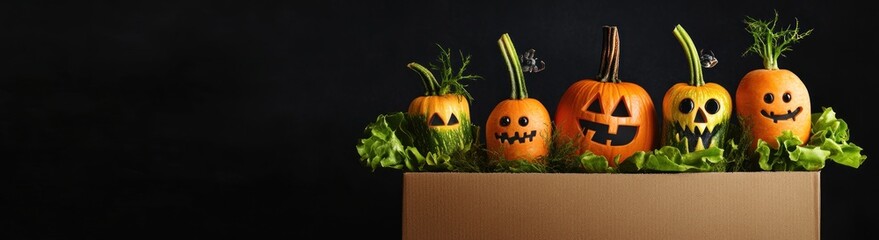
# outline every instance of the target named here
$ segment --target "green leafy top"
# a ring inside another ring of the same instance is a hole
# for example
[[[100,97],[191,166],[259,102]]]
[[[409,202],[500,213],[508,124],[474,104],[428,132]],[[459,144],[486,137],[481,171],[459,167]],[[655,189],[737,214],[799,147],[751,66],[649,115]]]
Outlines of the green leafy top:
[[[778,12],[775,12],[774,19],[767,21],[760,20],[747,16],[745,22],[747,31],[753,36],[754,42],[743,54],[754,53],[760,56],[764,61],[764,66],[766,69],[773,70],[779,69],[777,60],[786,51],[792,51],[791,45],[796,42],[812,33],[813,29],[810,29],[804,32],[800,32],[798,19],[793,27],[789,26],[776,30],[776,26],[778,19]]]
[[[465,55],[459,50],[461,66],[455,71],[451,57],[451,50],[442,47],[441,45],[437,44],[441,51],[437,59],[437,63],[430,63],[430,68],[440,73],[439,83],[434,75],[423,66],[415,62],[410,63],[406,66],[417,72],[421,77],[426,91],[425,96],[432,96],[450,94],[456,94],[464,96],[469,100],[473,100],[472,96],[467,92],[466,87],[461,81],[464,80],[474,80],[482,78],[481,76],[468,74],[464,74],[470,62],[471,55]]]

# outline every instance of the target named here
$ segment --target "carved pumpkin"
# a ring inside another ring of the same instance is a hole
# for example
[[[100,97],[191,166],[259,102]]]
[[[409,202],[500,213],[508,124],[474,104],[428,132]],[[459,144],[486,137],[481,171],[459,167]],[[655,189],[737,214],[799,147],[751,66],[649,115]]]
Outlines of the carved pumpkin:
[[[421,96],[415,99],[410,103],[408,113],[425,116],[427,126],[432,129],[437,130],[451,130],[458,129],[469,124],[469,104],[467,100],[464,96],[456,94],[447,94],[438,96]]]
[[[724,141],[732,111],[732,100],[727,90],[719,84],[713,83],[705,83],[701,70],[698,53],[692,41],[686,31],[679,25],[675,28],[674,33],[684,49],[690,66],[690,83],[678,83],[672,86],[666,93],[663,99],[663,145],[668,145],[674,142],[682,141],[686,139],[689,151],[701,150],[713,146],[717,146]]]
[[[654,127],[655,113],[655,107],[650,96],[643,88],[636,84],[621,81],[618,77],[619,55],[619,40],[617,28],[613,26],[604,26],[604,33],[605,37],[600,72],[596,80],[584,79],[576,82],[566,90],[559,103],[556,111],[555,120],[560,133],[569,140],[577,139],[580,147],[577,154],[581,154],[587,150],[605,157],[611,166],[615,166],[614,158],[619,155],[619,159],[623,160],[638,151],[649,151],[653,149],[656,128]]]
[[[427,68],[417,63],[413,62],[406,65],[420,75],[426,89],[425,95],[416,98],[409,104],[408,114],[415,116],[422,117],[430,136],[421,140],[420,146],[425,147],[427,151],[436,153],[449,154],[459,150],[469,149],[473,139],[470,117],[469,101],[466,90],[446,87],[464,78],[443,75],[443,82],[438,82],[432,73]],[[447,61],[448,52],[444,48],[440,60]],[[444,62],[443,66],[447,68],[451,66],[449,62]],[[463,63],[466,67],[467,60]]]
[[[552,123],[549,114],[544,105],[537,100],[528,97],[521,65],[517,54],[509,35],[504,33],[498,42],[510,75],[512,87],[512,93],[510,99],[504,100],[497,104],[488,117],[486,125],[486,147],[489,151],[502,157],[506,160],[515,160],[538,161],[549,152],[548,139],[551,133]]]

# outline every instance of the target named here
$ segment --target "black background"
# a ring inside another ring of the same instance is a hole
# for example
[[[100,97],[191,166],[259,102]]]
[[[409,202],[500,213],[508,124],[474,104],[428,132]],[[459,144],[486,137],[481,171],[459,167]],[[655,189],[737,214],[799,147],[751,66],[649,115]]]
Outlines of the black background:
[[[818,2],[704,1],[654,3],[650,1],[566,1],[560,4],[537,1],[474,3],[467,1],[406,2],[284,1],[196,1],[111,3],[26,1],[0,3],[0,143],[3,179],[0,232],[14,239],[167,237],[268,236],[323,239],[349,235],[390,240],[401,236],[401,171],[390,169],[372,170],[360,164],[354,147],[365,126],[379,114],[405,110],[409,102],[423,92],[419,77],[404,65],[412,61],[430,63],[438,53],[435,43],[473,55],[470,72],[486,78],[471,83],[473,121],[481,126],[495,104],[509,96],[509,79],[496,42],[502,33],[509,33],[520,51],[533,47],[548,66],[544,72],[526,75],[531,97],[541,100],[551,113],[565,88],[576,80],[595,76],[598,70],[602,25],[619,25],[621,41],[621,78],[647,88],[658,108],[665,91],[674,83],[688,81],[688,70],[682,49],[671,33],[674,26],[682,23],[700,49],[711,49],[720,61],[717,67],[703,71],[707,81],[722,84],[734,96],[737,83],[746,72],[763,66],[758,56],[742,54],[752,41],[742,22],[746,15],[766,19],[777,9],[785,26],[798,17],[802,27],[816,30],[780,59],[780,66],[798,74],[810,90],[813,112],[830,105],[854,130],[851,138],[869,157],[877,148],[875,121],[869,120],[875,109],[873,89],[876,47],[875,16],[870,7],[835,1]],[[849,238],[873,231],[877,224],[876,190],[877,170],[870,158],[859,170],[829,162],[822,172],[822,236],[827,239]]]

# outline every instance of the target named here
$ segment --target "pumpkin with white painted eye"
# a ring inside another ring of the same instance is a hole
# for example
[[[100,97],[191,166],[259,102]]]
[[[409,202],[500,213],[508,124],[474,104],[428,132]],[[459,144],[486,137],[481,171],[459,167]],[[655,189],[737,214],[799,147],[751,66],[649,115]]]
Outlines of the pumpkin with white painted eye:
[[[549,153],[549,139],[552,128],[552,123],[548,112],[545,107],[540,101],[528,97],[521,65],[516,51],[508,34],[503,34],[498,42],[510,75],[512,86],[512,93],[510,99],[504,100],[497,104],[488,117],[486,125],[486,146],[489,151],[508,160],[522,160],[534,162],[538,161]]]
[[[705,82],[701,71],[701,64],[695,46],[687,33],[679,24],[673,32],[684,49],[690,68],[690,83],[678,83],[672,86],[666,93],[663,99],[663,146],[686,140],[689,152],[696,151],[719,145],[723,143],[732,113],[732,100],[727,90],[719,84]]]

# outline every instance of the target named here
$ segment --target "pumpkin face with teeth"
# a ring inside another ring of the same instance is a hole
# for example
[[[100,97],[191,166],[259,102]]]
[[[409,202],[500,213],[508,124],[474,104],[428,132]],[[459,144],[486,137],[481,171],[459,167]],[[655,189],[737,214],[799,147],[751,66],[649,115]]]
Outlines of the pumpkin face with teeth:
[[[495,157],[501,157],[505,160],[521,160],[533,162],[542,161],[542,157],[546,156],[549,152],[548,138],[552,132],[552,123],[548,112],[545,107],[540,101],[528,97],[523,71],[518,56],[508,33],[504,33],[498,41],[499,46],[509,74],[512,90],[510,98],[499,102],[491,112],[486,122],[485,133],[487,150]]]
[[[508,99],[499,103],[492,112],[488,118],[486,127],[487,147],[498,151],[507,160],[523,159],[528,160],[532,160],[547,154],[548,144],[547,139],[551,133],[551,120],[548,112],[540,102],[534,99],[512,100]]]
[[[634,83],[606,81],[584,79],[573,84],[562,97],[556,115],[556,123],[561,134],[569,139],[578,139],[579,153],[590,151],[606,158],[611,166],[615,166],[614,158],[619,156],[622,161],[638,151],[652,151],[654,140],[654,117],[655,113],[654,106],[650,97],[644,89]]]
[[[639,151],[649,151],[653,149],[655,134],[655,107],[649,94],[640,86],[634,83],[621,81],[618,75],[620,48],[619,34],[616,26],[605,26],[603,29],[604,35],[602,60],[598,76],[594,79],[583,79],[576,82],[567,89],[559,102],[555,117],[555,122],[559,130],[560,135],[570,140],[576,140],[579,147],[577,154],[589,151],[606,158],[610,166],[616,166],[615,158],[619,157],[619,161],[623,161],[630,156]]]
[[[701,86],[693,86],[683,83],[678,83],[668,90],[663,101],[663,112],[665,119],[666,140],[681,141],[686,138],[689,151],[701,150],[717,144],[724,138],[726,128],[730,119],[732,110],[731,97],[723,87],[715,83],[707,83]]]
[[[678,24],[673,32],[683,48],[690,66],[690,83],[678,83],[669,88],[664,97],[662,106],[663,112],[663,145],[671,145],[683,141],[687,142],[687,150],[691,152],[705,149],[722,144],[725,140],[726,131],[729,125],[729,120],[732,114],[732,100],[730,95],[724,87],[718,84],[705,81],[702,74],[702,68],[696,48],[688,33]]]
[[[750,72],[744,76],[737,89],[736,98],[737,114],[743,118],[750,128],[750,133],[754,139],[751,144],[751,149],[756,148],[757,139],[761,139],[766,142],[772,147],[778,149],[778,144],[775,138],[781,135],[783,131],[789,130],[803,142],[808,141],[811,128],[811,115],[810,98],[807,88],[797,76],[788,70],[782,69],[771,70],[765,69],[758,69]],[[766,81],[762,79],[773,79],[773,81]]]

